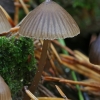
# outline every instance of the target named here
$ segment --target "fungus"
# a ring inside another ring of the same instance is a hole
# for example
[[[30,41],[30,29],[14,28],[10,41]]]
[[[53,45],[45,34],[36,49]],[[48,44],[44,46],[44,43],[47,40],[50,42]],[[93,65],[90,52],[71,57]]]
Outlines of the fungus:
[[[1,8],[1,5],[0,8],[0,34],[7,32],[10,30],[11,26],[9,22],[6,17]]]
[[[12,100],[11,95],[11,94],[10,90],[8,86],[5,82],[3,78],[0,76],[0,100]]]
[[[99,46],[100,40],[100,34],[97,39],[91,43],[90,48],[89,55],[89,59],[91,63],[98,65],[100,65],[100,44]]]
[[[19,34],[25,36],[32,37],[36,39],[40,39],[44,40],[43,45],[41,56],[37,71],[35,75],[34,79],[29,89],[30,89],[30,90],[33,94],[35,90],[36,89],[38,84],[41,77],[42,72],[44,68],[45,63],[47,55],[48,43],[49,45],[50,40],[61,38],[73,37],[79,34],[80,32],[79,28],[75,21],[74,20],[66,10],[64,10],[61,6],[54,2],[50,0],[47,0],[41,4],[28,14],[25,18],[21,24],[19,31]]]

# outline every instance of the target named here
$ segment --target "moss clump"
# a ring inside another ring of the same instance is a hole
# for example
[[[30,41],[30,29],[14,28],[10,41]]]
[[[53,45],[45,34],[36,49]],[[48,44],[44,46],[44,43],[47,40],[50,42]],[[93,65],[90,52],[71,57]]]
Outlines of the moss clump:
[[[17,39],[14,37],[7,38],[5,37],[0,37],[0,75],[4,78],[6,82],[9,86],[13,95],[14,96],[24,85],[28,85],[29,83],[32,79],[34,75],[36,70],[36,65],[35,67],[36,62],[34,56],[34,48],[32,39],[25,37],[21,37]]]

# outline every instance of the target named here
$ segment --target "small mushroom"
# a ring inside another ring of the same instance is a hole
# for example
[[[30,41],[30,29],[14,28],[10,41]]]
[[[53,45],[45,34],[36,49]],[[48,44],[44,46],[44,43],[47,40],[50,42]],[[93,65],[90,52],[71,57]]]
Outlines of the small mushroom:
[[[30,90],[33,94],[36,89],[38,84],[41,77],[42,72],[44,68],[45,63],[47,55],[48,43],[49,45],[50,40],[61,38],[73,37],[79,34],[80,32],[79,28],[75,21],[74,20],[66,10],[64,10],[61,6],[54,2],[50,0],[47,0],[41,4],[28,14],[25,18],[21,24],[19,31],[19,34],[25,36],[32,37],[36,39],[40,39],[44,40],[42,51],[42,52],[39,64],[38,69],[35,76],[33,81],[29,89],[30,89]],[[28,100],[27,98],[26,100]]]
[[[7,18],[13,28],[15,25],[11,17],[10,16],[2,6],[0,4],[0,8],[3,12]]]
[[[7,32],[10,30],[11,26],[9,22],[6,17],[1,8],[1,5],[0,8],[0,34]]]
[[[90,46],[89,57],[90,62],[97,65],[100,65],[100,34],[97,39],[93,42],[92,42]]]
[[[0,100],[12,100],[11,95],[11,94],[10,90],[8,86],[5,82],[3,78],[0,76]]]

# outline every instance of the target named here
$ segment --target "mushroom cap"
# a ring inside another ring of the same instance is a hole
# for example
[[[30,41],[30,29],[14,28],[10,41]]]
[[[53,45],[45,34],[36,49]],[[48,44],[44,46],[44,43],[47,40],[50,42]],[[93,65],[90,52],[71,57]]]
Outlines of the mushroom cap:
[[[93,42],[91,43],[89,53],[89,59],[91,63],[98,65],[100,65],[100,34],[97,39]]]
[[[5,82],[1,76],[0,77],[0,100],[12,100],[11,95],[11,94],[10,90],[8,86]]]
[[[0,9],[0,34],[1,34],[10,30],[11,26],[9,22],[6,17],[1,8]]]
[[[44,2],[41,4],[28,14],[21,24],[21,26],[19,30],[19,34],[25,36],[32,37],[36,39],[47,39],[49,40],[61,38],[73,37],[79,34],[80,32],[79,28],[75,21],[74,20],[67,11],[62,8],[61,6],[56,3],[52,1],[48,2]]]

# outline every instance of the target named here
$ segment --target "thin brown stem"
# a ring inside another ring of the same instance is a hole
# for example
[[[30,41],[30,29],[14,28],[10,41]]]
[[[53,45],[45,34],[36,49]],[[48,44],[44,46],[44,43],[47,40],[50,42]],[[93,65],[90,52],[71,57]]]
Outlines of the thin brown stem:
[[[68,83],[73,84],[77,85],[76,84],[88,87],[92,87],[98,89],[100,89],[100,86],[95,83],[91,82],[92,83],[80,82],[82,81],[78,82],[80,81],[75,81],[61,78],[53,77],[46,76],[45,78],[44,76],[44,80],[47,81],[56,81],[67,84]]]
[[[41,84],[39,84],[39,90],[45,94],[46,96],[51,97],[56,97],[54,94]]]
[[[40,60],[37,71],[33,80],[33,83],[32,81],[30,88],[29,86],[29,90],[33,93],[34,93],[37,87],[42,74],[44,67],[47,56],[47,52],[49,41],[50,40],[44,40],[42,51],[41,57]],[[28,96],[26,94],[25,97],[24,96],[23,100],[30,100]]]
[[[24,0],[19,0],[26,14],[30,13],[29,12],[29,11],[24,2],[22,1]]]
[[[20,8],[22,8],[22,5],[19,3],[14,2],[14,5]],[[25,4],[28,9],[30,6],[31,5]]]
[[[87,86],[95,88],[99,89],[98,88],[100,89],[100,86],[96,85],[95,85],[92,83],[88,83],[75,81],[65,79],[62,79],[58,81],[64,83],[76,84],[80,85]]]
[[[19,17],[18,15],[19,11],[19,7],[15,7],[15,11],[14,20],[15,25],[19,24],[18,23]],[[19,2],[19,0],[16,0],[16,2]]]
[[[100,73],[100,67],[98,67],[88,62],[83,61],[79,60],[74,57],[67,55],[62,54],[61,57],[61,58],[63,61],[67,61],[67,59],[69,63],[72,62],[74,64],[75,63],[83,65],[83,66],[95,71],[95,72]]]

